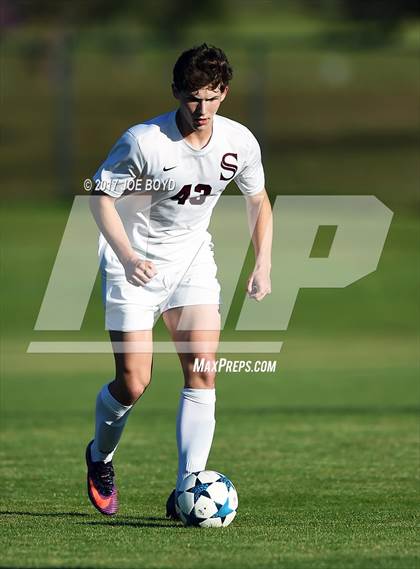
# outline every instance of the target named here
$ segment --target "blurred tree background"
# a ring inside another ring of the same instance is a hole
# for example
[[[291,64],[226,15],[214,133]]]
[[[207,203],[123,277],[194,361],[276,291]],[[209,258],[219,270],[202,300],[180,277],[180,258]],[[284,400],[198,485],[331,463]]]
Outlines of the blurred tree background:
[[[272,193],[376,194],[392,208],[414,206],[418,188],[418,105],[419,83],[420,7],[414,0],[335,0],[263,1],[215,0],[211,3],[161,0],[153,2],[94,0],[83,2],[40,0],[16,1],[2,0],[2,104],[3,114],[2,161],[3,187],[8,199],[68,198],[83,191],[82,180],[92,175],[118,136],[129,126],[176,107],[170,91],[172,65],[181,50],[204,41],[223,47],[236,71],[231,92],[221,112],[248,125],[255,133],[263,146],[269,188]]]

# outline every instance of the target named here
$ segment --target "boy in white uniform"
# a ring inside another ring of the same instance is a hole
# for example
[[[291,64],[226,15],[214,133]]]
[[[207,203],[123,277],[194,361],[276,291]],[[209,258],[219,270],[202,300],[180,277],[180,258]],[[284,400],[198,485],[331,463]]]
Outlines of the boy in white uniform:
[[[112,459],[131,409],[150,383],[152,363],[152,327],[161,313],[177,348],[186,384],[181,393],[177,419],[178,475],[176,487],[189,473],[205,469],[212,442],[215,424],[215,372],[195,372],[193,366],[195,357],[215,361],[220,329],[219,300],[220,287],[217,279],[211,237],[207,230],[212,211],[226,185],[233,179],[246,198],[256,262],[255,267],[248,280],[248,294],[259,301],[270,292],[271,208],[264,186],[264,176],[258,142],[247,128],[234,121],[215,115],[227,93],[232,71],[223,50],[203,44],[183,53],[174,66],[173,94],[180,104],[178,109],[130,128],[119,139],[94,177],[96,188],[91,195],[91,210],[101,232],[99,247],[103,285],[106,325],[113,345],[116,370],[115,379],[103,387],[97,397],[95,436],[86,449],[88,495],[94,506],[103,514],[110,515],[117,513],[118,501]],[[177,519],[174,490],[167,500],[167,516]]]

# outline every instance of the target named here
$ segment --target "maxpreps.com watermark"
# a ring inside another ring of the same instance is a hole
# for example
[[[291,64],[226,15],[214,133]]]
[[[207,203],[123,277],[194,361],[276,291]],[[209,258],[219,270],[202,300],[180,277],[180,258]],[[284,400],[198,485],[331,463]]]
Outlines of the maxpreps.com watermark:
[[[175,189],[176,185],[176,181],[171,178],[164,179],[154,178],[129,178],[119,179],[115,178],[108,180],[93,180],[86,178],[83,182],[83,187],[85,191],[99,191],[103,192],[112,191],[127,192],[144,191],[148,192],[155,191],[171,191]]]
[[[213,372],[217,373],[221,372],[232,373],[238,373],[242,372],[247,373],[275,373],[276,369],[277,361],[273,360],[232,360],[224,358],[213,360],[209,360],[205,358],[195,358],[193,366],[193,372]]]

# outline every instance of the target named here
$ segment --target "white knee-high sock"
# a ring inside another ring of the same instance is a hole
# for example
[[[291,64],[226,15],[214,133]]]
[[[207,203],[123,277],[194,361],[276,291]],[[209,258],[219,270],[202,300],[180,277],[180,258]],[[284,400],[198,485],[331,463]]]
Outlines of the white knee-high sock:
[[[114,398],[109,391],[107,383],[102,388],[97,397],[96,402],[96,419],[95,436],[94,441],[91,447],[91,457],[93,461],[100,461],[107,462],[111,461],[120,439],[126,422],[133,405],[128,406],[123,405]]]
[[[178,451],[178,468],[177,487],[192,472],[203,470],[205,469],[213,438],[215,427],[215,389],[202,389],[184,388],[181,393],[177,418],[177,430],[176,428]]]

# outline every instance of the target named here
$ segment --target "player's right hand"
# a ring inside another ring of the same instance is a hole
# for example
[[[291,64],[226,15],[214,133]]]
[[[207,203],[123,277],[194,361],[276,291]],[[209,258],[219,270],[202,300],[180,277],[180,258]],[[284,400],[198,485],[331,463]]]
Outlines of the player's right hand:
[[[127,261],[124,266],[127,281],[131,284],[135,286],[143,286],[147,284],[157,273],[156,267],[152,261],[144,260],[136,256]]]

